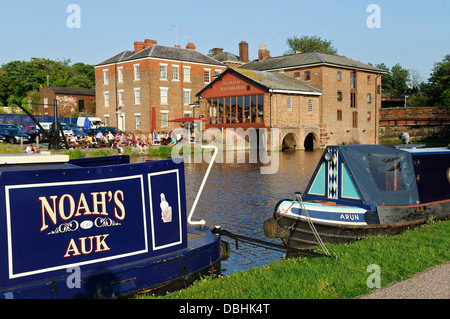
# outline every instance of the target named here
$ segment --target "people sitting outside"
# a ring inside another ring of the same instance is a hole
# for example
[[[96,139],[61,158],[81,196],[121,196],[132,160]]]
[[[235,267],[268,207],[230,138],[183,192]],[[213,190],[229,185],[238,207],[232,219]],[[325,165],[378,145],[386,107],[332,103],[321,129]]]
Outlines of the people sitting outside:
[[[68,136],[68,143],[69,147],[73,147],[77,149],[78,149],[79,145],[77,138],[75,135],[72,135]]]
[[[28,154],[32,154],[39,153],[39,152],[36,147],[32,144],[31,143],[28,147],[27,145],[26,152]]]
[[[115,140],[112,142],[111,149],[115,149],[118,150],[119,154],[122,155],[124,154],[124,150],[120,143],[120,141],[116,140]]]

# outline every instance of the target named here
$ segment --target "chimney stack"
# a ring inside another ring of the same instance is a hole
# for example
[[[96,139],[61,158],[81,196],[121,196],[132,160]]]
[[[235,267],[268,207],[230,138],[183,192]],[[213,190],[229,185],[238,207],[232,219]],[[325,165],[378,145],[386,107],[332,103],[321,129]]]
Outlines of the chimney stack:
[[[213,55],[215,56],[223,52],[223,48],[213,48]]]
[[[141,51],[145,48],[145,46],[144,42],[136,41],[134,43],[134,52],[137,53]]]
[[[186,49],[188,49],[195,50],[196,48],[194,44],[193,43],[189,43],[186,45]]]
[[[265,59],[270,57],[270,51],[266,49],[266,45],[260,45],[260,50],[258,50],[258,60],[261,61]]]
[[[249,62],[248,45],[249,44],[244,41],[241,41],[239,44],[239,57],[240,61],[245,62]]]

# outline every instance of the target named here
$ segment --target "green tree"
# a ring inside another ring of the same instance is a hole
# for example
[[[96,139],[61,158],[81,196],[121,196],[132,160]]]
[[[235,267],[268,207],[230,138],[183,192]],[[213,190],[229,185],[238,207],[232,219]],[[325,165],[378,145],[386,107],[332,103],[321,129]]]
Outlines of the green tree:
[[[404,93],[408,91],[408,87],[407,83],[409,82],[409,70],[404,68],[398,63],[390,69],[383,63],[379,63],[381,64],[374,65],[378,68],[388,71],[388,73],[383,75],[382,78],[383,91],[387,92],[396,93]]]
[[[337,54],[337,49],[332,46],[332,42],[321,38],[317,36],[302,36],[300,37],[295,36],[287,39],[287,44],[290,48],[283,54],[286,55],[294,54],[298,52],[304,53],[313,51],[318,52],[332,54]]]
[[[431,97],[434,106],[439,106],[450,107],[450,54],[444,57],[443,61],[435,63],[434,67],[432,71],[431,76],[428,81],[429,81],[429,86],[428,91]]]

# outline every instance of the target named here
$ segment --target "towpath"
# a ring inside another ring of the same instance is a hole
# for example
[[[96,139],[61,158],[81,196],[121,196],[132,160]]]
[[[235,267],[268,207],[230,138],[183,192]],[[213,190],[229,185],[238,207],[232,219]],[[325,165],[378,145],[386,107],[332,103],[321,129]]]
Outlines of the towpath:
[[[358,299],[450,299],[450,262],[434,267],[424,272],[419,273],[408,279],[394,283],[384,288],[376,289],[372,292],[370,294],[358,297]]]

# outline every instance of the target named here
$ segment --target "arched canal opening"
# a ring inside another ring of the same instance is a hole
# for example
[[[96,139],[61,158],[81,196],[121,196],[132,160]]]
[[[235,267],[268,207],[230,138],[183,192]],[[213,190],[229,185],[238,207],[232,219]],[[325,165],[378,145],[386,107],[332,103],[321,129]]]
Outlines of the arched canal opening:
[[[304,141],[304,149],[307,150],[314,150],[316,146],[316,142],[317,142],[315,135],[313,133],[309,133],[306,137]]]
[[[294,133],[288,133],[283,139],[282,144],[282,148],[283,150],[288,149],[293,149],[297,148],[298,143],[297,142],[297,138]]]

